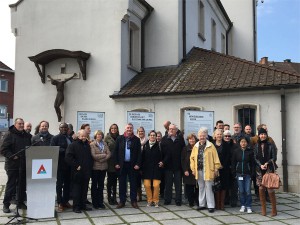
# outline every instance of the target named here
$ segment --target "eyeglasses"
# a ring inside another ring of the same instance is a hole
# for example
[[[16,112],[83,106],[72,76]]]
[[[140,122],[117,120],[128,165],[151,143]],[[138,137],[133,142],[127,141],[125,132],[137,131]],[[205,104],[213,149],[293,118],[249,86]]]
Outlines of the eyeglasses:
[[[223,137],[232,137],[230,135],[226,135]]]

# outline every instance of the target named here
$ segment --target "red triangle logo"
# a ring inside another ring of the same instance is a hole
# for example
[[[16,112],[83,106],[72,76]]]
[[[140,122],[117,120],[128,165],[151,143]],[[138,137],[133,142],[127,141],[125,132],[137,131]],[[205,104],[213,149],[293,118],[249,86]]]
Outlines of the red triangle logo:
[[[39,169],[37,173],[38,174],[46,174],[46,171],[43,165],[44,164],[42,164]]]

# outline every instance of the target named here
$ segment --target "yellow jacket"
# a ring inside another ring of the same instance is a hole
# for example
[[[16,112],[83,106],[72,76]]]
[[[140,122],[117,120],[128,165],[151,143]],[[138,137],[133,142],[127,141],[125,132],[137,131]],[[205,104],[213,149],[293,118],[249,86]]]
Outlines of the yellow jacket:
[[[212,143],[207,140],[206,141],[206,145],[204,151],[203,168],[204,176],[204,180],[206,181],[210,181],[214,180],[216,171],[221,168],[221,164],[218,155],[217,151],[215,147]],[[190,167],[194,176],[195,176],[196,181],[198,178],[198,167],[197,169],[198,163],[198,154],[199,142],[197,142],[193,148],[192,151],[190,158]]]

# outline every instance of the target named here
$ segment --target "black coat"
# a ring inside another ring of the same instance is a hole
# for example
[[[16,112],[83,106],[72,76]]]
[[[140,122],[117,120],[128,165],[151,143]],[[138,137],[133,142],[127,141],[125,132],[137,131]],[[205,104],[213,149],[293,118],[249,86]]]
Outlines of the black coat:
[[[147,141],[143,148],[142,155],[141,165],[142,175],[143,179],[155,179],[160,180],[161,178],[161,174],[162,170],[159,166],[159,162],[163,161],[162,160],[161,152],[160,150],[159,143],[157,142],[153,145],[151,149],[150,148],[149,141]]]
[[[130,160],[131,168],[134,169],[132,168],[136,165],[141,166],[141,146],[140,139],[134,135],[131,137],[130,156]],[[115,165],[119,165],[120,167],[120,171],[121,171],[124,165],[125,155],[126,139],[124,135],[120,135],[116,140],[115,150],[114,153],[115,161]]]
[[[234,151],[232,158],[232,172],[234,175],[238,173],[239,174],[249,175],[252,176],[254,172],[254,155],[252,149],[248,148],[247,147],[244,151],[240,148]]]
[[[77,140],[70,144],[67,149],[66,151],[65,160],[69,166],[71,166],[72,171],[76,173],[79,166],[81,167],[81,175],[83,175],[86,177],[90,177],[92,172],[93,164],[94,162],[91,153],[91,149],[89,144],[88,141],[82,142],[81,140],[77,139]]]
[[[266,146],[267,150],[266,160],[268,163],[269,169],[274,172],[277,168],[276,162],[277,160],[277,149],[275,145],[268,141],[264,144],[268,145]],[[259,142],[255,145],[254,150],[254,155],[255,163],[257,170],[261,170],[260,166],[263,164],[262,159],[259,158],[259,146],[261,143]],[[272,160],[274,163],[275,169],[273,166]]]
[[[5,135],[4,140],[1,146],[1,153],[5,158],[5,170],[18,170],[21,162],[22,166],[21,170],[22,169],[25,170],[26,166],[25,152],[26,150],[21,152],[18,155],[18,159],[14,159],[10,158],[12,155],[18,152],[26,147],[31,145],[31,135],[24,131],[18,131],[15,127],[14,125],[9,128],[9,132]]]
[[[183,174],[183,180],[184,184],[195,185],[196,185],[196,182],[195,177],[192,173],[191,169],[190,168],[190,157],[192,150],[192,148],[189,144],[183,148],[181,156],[181,162],[183,173],[185,172],[187,171],[189,172],[189,176],[186,176]]]
[[[161,144],[161,148],[163,159],[164,168],[168,170],[177,171],[182,169],[181,162],[181,155],[182,151],[185,146],[185,143],[183,138],[181,135],[177,135],[174,141],[168,136],[164,136],[162,139]]]
[[[38,133],[38,134],[32,137],[32,143],[36,146],[50,146],[53,135],[49,133],[48,132],[46,136],[44,136],[40,133]],[[42,136],[42,140],[41,138]]]

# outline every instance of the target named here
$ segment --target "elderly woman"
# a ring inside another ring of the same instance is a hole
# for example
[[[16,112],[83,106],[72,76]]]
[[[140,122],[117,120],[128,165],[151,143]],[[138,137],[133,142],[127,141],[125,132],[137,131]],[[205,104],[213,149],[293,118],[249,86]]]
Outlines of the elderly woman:
[[[108,168],[108,162],[107,162],[111,155],[111,154],[107,145],[103,140],[104,134],[101,130],[96,130],[94,136],[94,141],[90,143],[91,149],[91,153],[94,161],[93,165],[92,176],[92,182],[91,191],[92,203],[94,208],[97,209],[101,208],[104,209],[105,207],[103,203],[103,196],[104,182],[106,174],[106,172]]]
[[[192,133],[187,136],[188,145],[184,147],[181,156],[181,161],[183,173],[184,173],[183,178],[183,182],[185,185],[185,189],[188,201],[189,201],[189,206],[191,207],[195,206],[194,205],[196,199],[196,203],[198,206],[198,193],[199,191],[196,185],[196,182],[195,177],[192,173],[191,169],[190,168],[190,158],[192,150],[196,143],[197,139],[196,134]]]
[[[276,163],[277,157],[277,151],[275,145],[268,141],[268,136],[267,132],[264,128],[260,128],[258,132],[258,136],[259,138],[257,143],[254,148],[254,155],[256,167],[257,180],[257,184],[259,187],[259,195],[262,208],[261,209],[261,213],[264,217],[266,214],[266,207],[265,188],[262,184],[262,178],[265,174],[268,168],[271,172],[275,171],[277,167]],[[274,189],[268,189],[268,193],[271,201],[272,209],[271,216],[277,216],[276,201],[275,193]]]
[[[214,212],[215,205],[214,194],[212,189],[214,177],[218,174],[218,170],[221,168],[221,164],[218,155],[217,151],[213,144],[207,140],[208,135],[207,128],[200,128],[198,135],[199,141],[195,145],[192,150],[190,161],[190,167],[194,176],[198,183],[199,189],[199,205],[198,210],[205,209],[206,205],[210,213]]]
[[[108,160],[107,180],[107,195],[108,201],[110,205],[114,205],[118,203],[117,200],[116,196],[117,184],[117,179],[118,177],[117,172],[115,168],[115,157],[110,157]],[[119,129],[117,124],[112,124],[109,129],[109,133],[105,136],[104,141],[108,146],[112,156],[114,155],[114,151],[116,143],[116,140],[119,135]]]
[[[213,143],[218,153],[218,154],[222,167],[219,171],[221,187],[221,190],[220,190],[216,192],[215,191],[216,209],[219,209],[224,210],[224,204],[226,193],[230,186],[230,179],[231,173],[230,169],[231,161],[231,146],[230,142],[224,141],[223,138],[223,131],[220,129],[216,129],[214,132],[213,136],[214,140]],[[226,138],[228,137],[226,134]]]
[[[147,206],[149,207],[153,205],[156,207],[159,207],[159,191],[161,175],[162,159],[161,152],[159,146],[159,144],[156,139],[157,134],[153,129],[149,134],[149,139],[146,143],[143,148],[142,155],[142,164],[141,169],[142,173],[142,177],[144,180],[144,186],[146,191],[147,197]],[[153,186],[150,186],[152,182]]]

